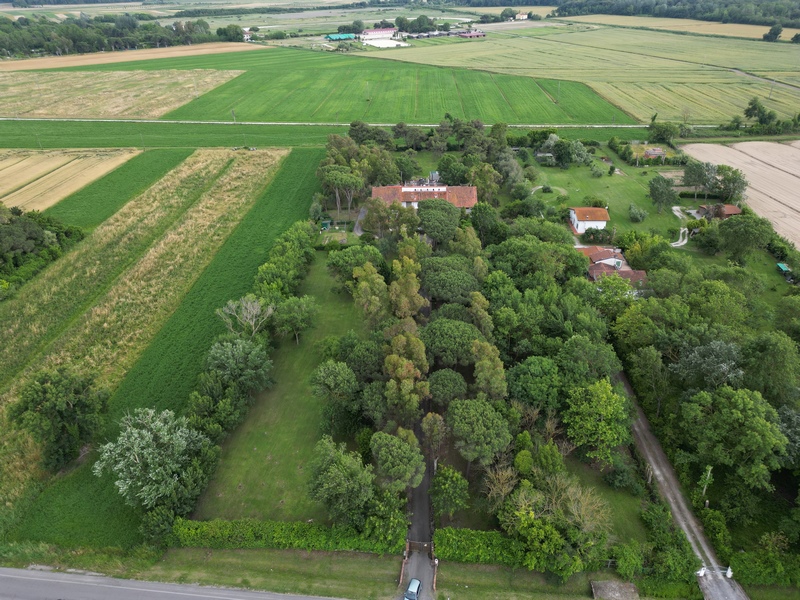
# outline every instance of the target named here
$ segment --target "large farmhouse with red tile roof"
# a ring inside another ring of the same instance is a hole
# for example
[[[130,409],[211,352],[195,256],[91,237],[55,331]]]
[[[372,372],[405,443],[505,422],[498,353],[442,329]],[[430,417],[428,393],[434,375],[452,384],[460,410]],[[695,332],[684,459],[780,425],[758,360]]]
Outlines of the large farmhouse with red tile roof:
[[[477,188],[473,186],[405,186],[398,185],[392,186],[372,187],[372,198],[380,198],[388,205],[398,203],[405,207],[417,208],[420,201],[438,198],[446,200],[458,208],[464,208],[468,213],[477,202]]]

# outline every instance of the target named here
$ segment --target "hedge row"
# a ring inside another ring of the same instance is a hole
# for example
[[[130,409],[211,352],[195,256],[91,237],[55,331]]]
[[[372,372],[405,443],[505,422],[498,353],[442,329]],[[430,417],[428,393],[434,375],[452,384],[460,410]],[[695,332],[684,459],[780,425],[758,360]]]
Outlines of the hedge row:
[[[329,527],[315,523],[297,522],[262,521],[250,519],[228,521],[217,519],[209,521],[194,521],[178,517],[173,526],[173,537],[172,544],[177,547],[188,547],[223,549],[251,549],[255,548],[276,549],[292,549],[328,551],[356,551],[380,554],[391,554],[396,552],[396,548],[392,548],[385,544],[367,539],[352,528],[336,525]]]
[[[733,553],[730,563],[734,576],[739,583],[754,585],[772,585],[800,587],[800,557],[796,554],[761,551],[739,552]]]
[[[525,548],[522,542],[508,537],[497,531],[482,531],[467,529],[445,527],[436,530],[433,538],[436,555],[440,559],[463,563],[498,564],[514,568],[522,567],[524,563]]]

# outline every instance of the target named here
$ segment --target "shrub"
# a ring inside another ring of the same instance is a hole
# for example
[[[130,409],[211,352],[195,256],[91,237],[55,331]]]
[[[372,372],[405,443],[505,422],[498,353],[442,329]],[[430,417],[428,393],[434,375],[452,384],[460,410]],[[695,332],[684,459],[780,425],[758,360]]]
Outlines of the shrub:
[[[394,543],[383,543],[359,534],[354,528],[338,525],[330,527],[314,523],[294,522],[261,521],[250,519],[227,521],[217,519],[210,521],[195,521],[178,518],[173,527],[174,545],[178,547],[224,549],[250,549],[255,548],[278,549],[297,549],[311,551],[357,551],[384,554],[399,553],[402,549],[402,540]]]
[[[510,538],[497,531],[481,531],[447,527],[438,529],[434,533],[434,541],[437,557],[443,560],[450,560],[456,562],[486,564],[498,564],[514,568],[523,566],[525,551],[525,546],[521,541]]]
[[[727,526],[725,517],[722,512],[713,509],[705,508],[699,511],[699,516],[706,534],[712,543],[718,555],[722,562],[729,562],[732,554],[732,545],[730,533]]]
[[[631,203],[629,207],[629,217],[632,222],[637,223],[643,222],[648,216],[648,212],[645,210],[632,203]]]

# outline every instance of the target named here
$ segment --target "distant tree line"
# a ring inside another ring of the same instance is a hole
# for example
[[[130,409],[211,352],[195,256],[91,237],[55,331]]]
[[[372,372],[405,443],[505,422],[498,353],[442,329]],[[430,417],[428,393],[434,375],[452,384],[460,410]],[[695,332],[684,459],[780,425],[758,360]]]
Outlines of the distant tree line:
[[[660,17],[680,18],[771,26],[778,23],[788,27],[800,27],[800,3],[796,0],[754,0],[746,3],[738,0],[717,0],[710,2],[687,2],[683,0],[666,0],[657,3],[647,0],[570,0],[559,4],[554,12],[557,17],[564,17],[594,14],[645,15]]]
[[[36,19],[22,17],[14,21],[4,19],[0,20],[0,56],[27,56],[43,53],[57,55],[133,49],[145,47],[163,47],[220,41],[243,41],[242,29],[234,25],[212,32],[208,23],[202,20],[192,21],[175,21],[172,25],[162,26],[155,22],[144,22],[140,15],[125,14],[116,16],[102,16],[91,18],[83,15],[60,22],[51,21],[43,17]]]

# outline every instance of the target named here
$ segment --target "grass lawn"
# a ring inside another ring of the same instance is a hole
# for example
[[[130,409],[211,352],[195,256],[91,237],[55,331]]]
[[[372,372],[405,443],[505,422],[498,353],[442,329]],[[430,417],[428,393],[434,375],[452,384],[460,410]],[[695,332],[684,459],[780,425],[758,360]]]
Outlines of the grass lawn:
[[[616,490],[603,481],[602,474],[590,466],[569,456],[565,462],[569,472],[578,477],[582,485],[592,488],[607,502],[611,511],[612,530],[611,535],[611,543],[635,540],[641,543],[646,543],[646,532],[644,524],[639,515],[641,508],[641,500],[624,490]]]
[[[281,550],[234,550],[172,549],[151,568],[136,574],[136,578],[168,582],[250,588],[285,593],[319,595],[366,600],[386,599],[397,595],[401,562],[399,557],[346,552],[334,553]]]
[[[558,578],[521,569],[515,570],[499,566],[464,564],[447,562],[440,565],[437,577],[437,599],[474,600],[489,598],[500,600],[520,600],[532,598],[539,600],[572,600],[592,598],[590,580],[596,578],[600,580],[617,579],[612,572],[591,573],[580,573],[570,578],[567,583],[562,583]]]
[[[260,395],[244,424],[239,427],[225,444],[221,463],[213,480],[201,499],[195,516],[202,519],[217,518],[233,519],[247,517],[282,520],[327,519],[324,507],[308,499],[306,467],[318,438],[322,412],[322,402],[312,395],[309,380],[320,360],[313,346],[328,335],[342,335],[350,330],[363,331],[363,320],[348,294],[332,292],[334,283],[325,266],[327,254],[319,251],[300,293],[315,296],[321,308],[315,327],[303,334],[299,345],[292,339],[284,339],[273,355],[275,386]]]
[[[108,430],[105,437],[112,438],[116,435],[118,419],[139,406],[181,411],[202,367],[204,355],[214,339],[224,329],[213,311],[230,298],[237,298],[250,290],[258,266],[263,263],[274,239],[295,221],[306,217],[313,193],[318,190],[318,184],[310,165],[316,165],[322,157],[322,150],[294,150],[284,161],[280,170],[262,196],[223,245],[176,310],[144,352],[111,398]],[[68,476],[57,479],[31,505],[12,533],[12,539],[58,543],[66,547],[129,546],[139,542],[138,519],[118,496],[110,478],[97,479],[90,474],[91,459]]]
[[[590,196],[598,198],[608,206],[611,220],[606,228],[615,228],[619,235],[631,230],[648,231],[655,230],[668,239],[667,229],[679,227],[679,219],[666,207],[660,215],[647,195],[649,191],[649,180],[657,173],[652,168],[644,169],[627,166],[619,159],[612,158],[615,165],[623,171],[622,175],[605,176],[598,178],[592,177],[590,169],[584,166],[574,166],[566,170],[555,167],[540,167],[540,176],[534,185],[550,185],[553,189],[553,193],[545,194],[540,190],[534,195],[541,196],[548,205],[560,205],[556,198],[563,192],[555,188],[562,188],[568,194],[568,199],[564,204],[569,207],[586,205],[585,197]],[[632,223],[629,217],[629,204],[634,204],[649,212],[648,217],[641,223]],[[596,164],[605,174],[608,170],[608,165],[598,160]]]
[[[185,159],[192,153],[191,149],[150,150],[136,156],[108,174],[68,197],[46,210],[46,214],[53,216],[68,224],[77,226],[89,231],[95,228],[113,214],[130,199],[138,195]]]

